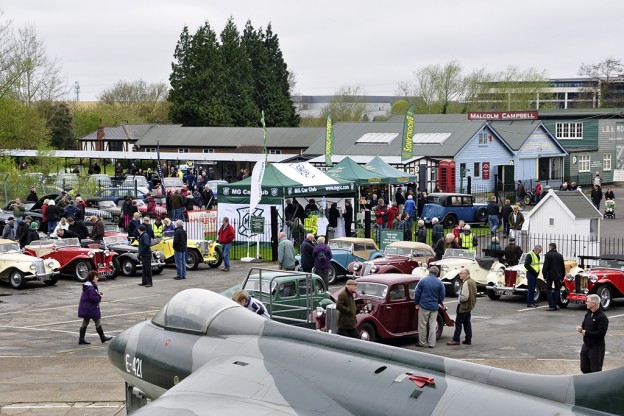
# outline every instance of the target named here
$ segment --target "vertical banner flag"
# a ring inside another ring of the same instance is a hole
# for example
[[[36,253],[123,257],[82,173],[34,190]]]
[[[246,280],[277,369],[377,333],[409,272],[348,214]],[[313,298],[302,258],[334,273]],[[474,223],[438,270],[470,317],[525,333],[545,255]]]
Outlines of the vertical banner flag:
[[[251,180],[251,184],[250,207],[249,212],[254,213],[257,206],[260,202],[262,195],[262,182],[267,162],[265,160],[256,162],[252,171]]]
[[[414,105],[412,104],[409,108],[405,116],[402,143],[401,161],[404,161],[413,158],[413,145],[414,123]]]
[[[334,165],[331,158],[333,155],[333,146],[335,137],[334,136],[333,126],[331,118],[331,113],[328,113],[326,124],[325,150],[325,164],[330,167]]]
[[[162,167],[160,158],[160,154],[159,141],[157,141],[157,171],[162,183],[164,184],[163,177]]]
[[[266,130],[266,125],[264,117],[264,112],[262,109],[261,116],[261,122],[263,129],[263,149],[265,156],[265,163],[268,156],[268,154],[266,142],[267,133]]]

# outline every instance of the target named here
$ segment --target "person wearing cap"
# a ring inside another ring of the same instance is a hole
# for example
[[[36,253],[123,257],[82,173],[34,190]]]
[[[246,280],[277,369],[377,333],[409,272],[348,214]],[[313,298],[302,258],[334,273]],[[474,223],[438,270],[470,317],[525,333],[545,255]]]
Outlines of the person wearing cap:
[[[523,224],[525,220],[523,214],[519,211],[519,207],[520,206],[516,205],[513,207],[513,211],[509,217],[509,224],[511,236],[515,239],[517,244],[521,246],[521,233]]]
[[[476,236],[472,233],[470,225],[466,224],[464,227],[464,230],[460,237],[460,248],[467,250],[474,251],[476,246],[478,245],[478,240]]]
[[[518,265],[520,259],[523,252],[521,247],[516,244],[515,238],[511,237],[508,244],[505,246],[504,251],[505,262],[506,262],[508,266],[513,266]]]
[[[338,318],[338,327],[337,334],[340,335],[353,338],[361,338],[356,328],[357,321],[356,316],[357,311],[354,296],[357,286],[357,281],[353,279],[348,279],[345,285],[345,288],[338,297],[336,308],[339,313]]]
[[[2,236],[3,239],[8,239],[14,241],[16,240],[16,233],[15,218],[12,216],[8,218],[6,223],[3,229]]]
[[[38,229],[39,225],[37,221],[32,221],[27,232],[27,241],[25,245],[28,245],[33,241],[41,240],[38,233]]]
[[[418,316],[418,332],[419,342],[416,346],[434,348],[436,344],[436,329],[439,306],[445,300],[445,288],[442,282],[438,279],[439,269],[436,265],[429,267],[429,274],[423,278],[419,280],[414,293],[414,301]]]

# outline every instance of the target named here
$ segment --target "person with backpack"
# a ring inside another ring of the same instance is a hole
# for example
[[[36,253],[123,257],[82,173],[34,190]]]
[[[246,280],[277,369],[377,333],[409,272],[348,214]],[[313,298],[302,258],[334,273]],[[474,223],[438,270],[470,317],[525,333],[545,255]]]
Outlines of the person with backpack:
[[[317,274],[323,279],[327,287],[329,287],[329,271],[331,267],[331,262],[332,254],[331,250],[325,243],[325,238],[321,235],[317,240],[318,245],[314,248],[313,255],[313,264]]]

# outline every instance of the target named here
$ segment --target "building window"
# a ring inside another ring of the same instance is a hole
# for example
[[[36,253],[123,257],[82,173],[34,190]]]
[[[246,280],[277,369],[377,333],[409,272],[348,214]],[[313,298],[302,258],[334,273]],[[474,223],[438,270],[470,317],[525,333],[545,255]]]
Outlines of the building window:
[[[610,154],[603,154],[603,171],[609,171],[612,169],[611,164],[611,156],[613,156],[609,153]]]
[[[109,141],[109,151],[123,151],[123,142],[121,141]]]
[[[563,123],[556,123],[556,137],[559,139],[583,139],[583,122],[565,122]]]
[[[187,148],[178,148],[178,153],[189,153],[189,149]]]
[[[466,164],[464,163],[460,163],[460,177],[464,177],[468,176],[468,172],[466,170]]]
[[[488,131],[487,130],[484,130],[480,131],[478,136],[479,138],[479,146],[487,146],[490,139],[490,135]]]
[[[156,153],[157,151],[157,149],[155,148],[145,148],[144,151],[150,153]]]
[[[474,177],[480,177],[480,164],[479,162],[475,162],[474,165]]]
[[[580,155],[578,158],[578,172],[581,173],[586,172],[590,172],[590,155]]]
[[[203,151],[203,153],[215,153],[214,148],[204,148]]]
[[[277,149],[271,149],[267,152],[270,154],[282,154],[282,151]]]
[[[549,226],[553,226],[555,225],[555,221],[554,217],[549,217]]]

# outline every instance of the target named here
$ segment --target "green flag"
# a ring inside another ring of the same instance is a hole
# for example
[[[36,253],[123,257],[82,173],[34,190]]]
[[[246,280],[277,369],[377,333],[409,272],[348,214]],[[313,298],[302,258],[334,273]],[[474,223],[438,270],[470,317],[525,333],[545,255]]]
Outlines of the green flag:
[[[263,149],[265,156],[265,162],[268,157],[268,154],[266,142],[266,138],[267,134],[266,129],[266,125],[264,117],[264,112],[262,109],[261,116],[261,122],[263,129]]]
[[[409,108],[406,114],[404,124],[402,143],[401,161],[404,161],[413,158],[413,145],[414,123],[414,105],[412,104]]]
[[[326,124],[325,147],[325,161],[326,165],[330,167],[334,165],[331,158],[333,154],[333,146],[335,138],[334,135],[333,126],[331,118],[331,113],[328,113]]]

